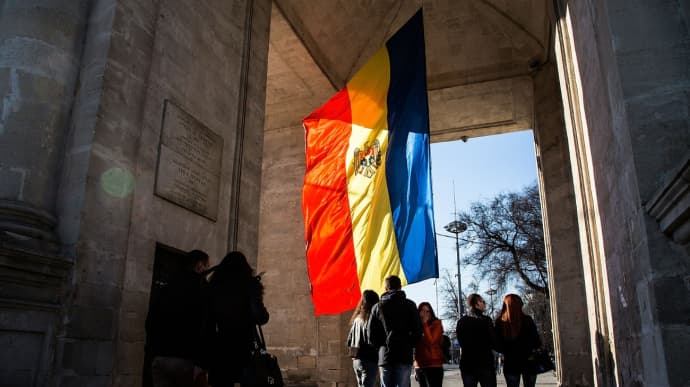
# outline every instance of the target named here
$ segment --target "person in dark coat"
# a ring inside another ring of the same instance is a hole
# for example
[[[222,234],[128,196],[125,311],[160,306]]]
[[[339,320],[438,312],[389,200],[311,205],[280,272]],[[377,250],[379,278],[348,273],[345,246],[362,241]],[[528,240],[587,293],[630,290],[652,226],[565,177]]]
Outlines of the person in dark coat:
[[[206,328],[206,340],[209,358],[209,384],[215,387],[231,386],[235,383],[246,384],[244,373],[254,346],[254,339],[256,335],[256,325],[265,325],[269,319],[269,314],[263,303],[263,286],[260,281],[260,277],[255,275],[245,256],[240,252],[234,251],[227,254],[219,265],[211,269],[209,288]]]
[[[507,294],[504,299],[502,310],[496,321],[496,333],[498,340],[499,349],[504,355],[503,373],[508,387],[518,387],[520,383],[520,376],[522,376],[524,387],[535,387],[537,375],[530,370],[527,364],[527,360],[535,349],[540,347],[541,343],[537,329],[533,319],[522,311],[523,303],[520,297],[515,294]]]
[[[158,296],[152,300],[146,322],[147,344],[147,355],[152,357],[151,370],[152,383],[154,387],[171,386],[192,386],[196,378],[201,375],[206,367],[203,354],[202,336],[204,321],[203,271],[208,267],[209,257],[204,251],[192,250],[185,255],[185,263],[181,271],[172,276],[168,283],[160,289]]]
[[[375,305],[372,311],[371,320],[369,328],[369,336],[373,345],[379,349],[378,362],[380,369],[382,387],[409,387],[413,361],[413,351],[422,334],[422,326],[415,303],[407,298],[405,292],[401,290],[401,282],[399,277],[393,275],[385,278],[385,287],[386,291],[381,297],[379,303]]]
[[[485,302],[479,294],[472,294],[467,298],[468,313],[459,320],[456,327],[456,332],[461,349],[460,368],[464,387],[475,387],[479,384],[483,387],[495,387],[497,383],[496,379],[493,350],[497,347],[493,324],[490,318],[484,315],[485,307]]]

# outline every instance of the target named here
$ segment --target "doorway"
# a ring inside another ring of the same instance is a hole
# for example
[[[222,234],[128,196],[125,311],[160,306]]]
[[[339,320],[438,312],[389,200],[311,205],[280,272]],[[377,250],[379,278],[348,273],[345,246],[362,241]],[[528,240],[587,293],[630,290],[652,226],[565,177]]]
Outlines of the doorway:
[[[170,281],[175,275],[184,269],[184,264],[185,252],[176,248],[159,243],[156,243],[154,262],[148,310],[150,310],[152,304],[160,295],[162,290]],[[145,387],[152,387],[151,365],[153,360],[153,355],[149,349],[148,336],[148,326],[147,328],[147,335],[145,347],[143,371],[143,381],[142,385]]]

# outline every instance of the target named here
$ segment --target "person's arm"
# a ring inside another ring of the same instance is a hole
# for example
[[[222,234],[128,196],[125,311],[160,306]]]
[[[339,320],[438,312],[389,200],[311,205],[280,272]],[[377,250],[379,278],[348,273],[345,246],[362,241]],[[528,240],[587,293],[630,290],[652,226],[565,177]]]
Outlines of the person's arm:
[[[210,346],[212,342],[213,331],[211,333],[210,322],[211,318],[210,313],[210,295],[208,285],[204,280],[201,280],[196,288],[196,299],[194,302],[197,307],[196,313],[198,317],[195,345],[193,360],[195,365],[194,374],[194,379],[203,372],[208,369],[209,359],[208,355]]]
[[[531,350],[541,348],[541,340],[537,329],[536,324],[533,319],[529,316],[526,316],[528,321],[528,331],[530,336],[529,337],[530,339],[529,341],[533,347],[529,349]]]
[[[427,341],[432,345],[437,345],[440,347],[442,346],[443,338],[443,327],[441,321],[437,319],[430,324],[423,324],[423,331]]]
[[[491,349],[496,350],[494,351],[500,352],[499,347],[500,347],[497,336],[495,327],[491,319],[487,317],[486,321],[487,325],[487,330],[488,338],[490,345]]]
[[[372,310],[367,327],[367,334],[369,343],[377,349],[385,344],[385,333],[383,325],[378,315],[378,305],[375,305]]]
[[[347,346],[349,347],[353,347],[353,337],[356,324],[356,320],[355,322],[354,320],[350,328],[347,339]]]
[[[423,333],[422,324],[420,319],[419,314],[415,305],[411,300],[409,303],[410,307],[410,314],[411,314],[410,318],[412,324],[410,334],[410,338],[412,347],[416,346]]]
[[[267,323],[269,319],[269,314],[263,302],[263,287],[260,282],[261,281],[257,278],[252,282],[252,286],[250,288],[250,303],[251,311],[254,322],[258,325],[263,325]]]

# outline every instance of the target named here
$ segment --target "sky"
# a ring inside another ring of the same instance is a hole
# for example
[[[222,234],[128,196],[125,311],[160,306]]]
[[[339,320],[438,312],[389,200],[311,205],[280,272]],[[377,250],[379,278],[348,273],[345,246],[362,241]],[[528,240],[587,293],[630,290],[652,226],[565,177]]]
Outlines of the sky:
[[[458,212],[466,211],[472,202],[488,200],[500,193],[520,191],[526,186],[536,181],[536,163],[534,142],[532,130],[476,138],[470,138],[467,142],[457,141],[431,144],[431,157],[433,200],[436,233],[451,235],[445,231],[443,227],[454,220],[454,193]],[[438,316],[444,312],[438,310],[437,305],[442,308],[443,300],[436,298],[435,280],[431,279],[403,287],[409,298],[418,303],[424,301],[430,302]],[[455,239],[437,236],[439,275],[444,268],[449,270],[454,277],[457,272]],[[473,269],[461,265],[461,279],[463,290],[473,281]],[[489,296],[484,292],[489,288],[489,284],[480,284],[479,292],[488,300]],[[493,297],[504,297],[498,294]],[[463,252],[461,248],[461,260]]]

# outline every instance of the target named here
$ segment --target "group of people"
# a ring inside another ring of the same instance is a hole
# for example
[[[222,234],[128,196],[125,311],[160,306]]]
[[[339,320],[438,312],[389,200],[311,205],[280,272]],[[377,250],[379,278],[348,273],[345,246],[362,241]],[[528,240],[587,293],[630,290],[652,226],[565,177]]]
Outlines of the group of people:
[[[503,374],[508,387],[518,387],[522,376],[523,387],[535,387],[537,375],[529,367],[528,360],[533,351],[541,347],[541,343],[536,325],[531,317],[522,311],[523,303],[520,297],[515,294],[509,294],[505,296],[500,314],[494,322],[484,314],[486,307],[485,302],[479,294],[472,294],[467,298],[468,313],[457,322],[456,333],[462,350],[460,360],[460,370],[464,386],[477,387],[491,387],[496,386],[496,363],[494,354],[495,350],[503,355]]]
[[[444,342],[443,325],[428,302],[423,302],[416,306],[401,289],[401,279],[395,275],[385,278],[385,292],[380,297],[372,290],[364,290],[359,304],[353,313],[347,343],[358,387],[374,387],[379,379],[382,387],[410,387],[413,369],[414,377],[421,387],[441,387],[443,382]],[[468,313],[457,321],[456,332],[462,351],[460,359],[460,370],[464,387],[495,387],[497,383],[494,351],[504,354],[503,373],[508,387],[518,387],[522,376],[524,387],[535,387],[536,374],[532,373],[527,365],[527,359],[533,351],[542,345],[533,319],[522,311],[523,302],[518,295],[510,294],[505,297],[502,309],[495,323],[485,313],[485,302],[479,294],[472,294],[467,298]]]
[[[218,265],[209,269],[209,255],[202,251],[194,249],[185,255],[183,268],[166,280],[152,297],[146,322],[147,339],[146,344],[145,384],[149,383],[155,387],[204,385],[221,386],[231,386],[235,383],[243,383],[247,364],[256,341],[256,326],[268,323],[269,315],[263,302],[263,286],[243,254],[236,251],[228,253]]]

